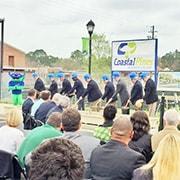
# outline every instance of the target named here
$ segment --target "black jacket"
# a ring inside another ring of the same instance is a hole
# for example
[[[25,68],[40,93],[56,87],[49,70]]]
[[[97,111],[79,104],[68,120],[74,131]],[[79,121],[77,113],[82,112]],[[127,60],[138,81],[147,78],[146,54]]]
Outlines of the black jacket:
[[[145,90],[144,88],[145,94],[143,98],[145,100],[146,104],[151,104],[158,101],[158,97],[155,83],[152,79],[148,79],[145,85]]]
[[[126,84],[121,80],[119,80],[116,86],[116,90],[113,96],[112,97],[113,102],[115,100],[116,100],[117,97],[115,97],[119,94],[121,102],[121,105],[124,106],[125,106],[129,98],[129,95]]]
[[[61,105],[57,106],[59,105],[57,105],[55,106],[49,110],[46,117],[46,122],[47,120],[51,114],[55,112],[59,112],[62,113],[63,111],[63,109]]]
[[[39,77],[35,82],[34,89],[35,89],[40,92],[44,90],[45,90],[45,86],[43,82]]]
[[[34,116],[36,120],[39,120],[43,122],[44,123],[45,123],[47,114],[48,114],[49,110],[56,106],[55,102],[51,101],[46,102],[42,103],[38,109],[37,110]]]
[[[22,106],[22,110],[23,114],[30,114],[31,112],[31,108],[34,103],[32,99],[31,98],[27,98],[24,102]]]
[[[84,98],[87,94],[88,96],[88,102],[93,102],[99,99],[100,97],[101,99],[102,94],[97,84],[94,80],[90,80],[88,83],[87,88],[82,97]]]
[[[139,153],[136,152],[124,144],[114,140],[110,140],[109,142],[102,146],[98,147],[92,152],[90,162],[90,166],[93,180],[131,180],[134,169],[138,168],[146,163],[145,160],[144,156]]]
[[[70,91],[72,87],[70,81],[66,79],[64,79],[62,84],[62,88],[60,92],[60,94],[66,94]]]
[[[83,95],[85,91],[85,89],[81,81],[82,80],[76,79],[75,78],[74,84],[72,88],[68,93],[69,94],[74,93],[72,92],[77,91],[75,92],[78,99],[79,99],[79,97]]]
[[[110,81],[109,80],[105,86],[105,90],[104,93],[102,97],[103,101],[106,97],[106,102],[108,102],[108,101],[113,95],[115,91],[115,88],[112,82]]]
[[[51,92],[51,96],[52,98],[54,94],[58,92],[58,86],[56,81],[54,79],[51,83],[49,90]]]
[[[146,159],[146,162],[148,162],[152,157],[153,152],[152,154],[151,141],[151,135],[149,134],[145,134],[137,140],[130,141],[129,143],[129,147],[134,150],[144,155]]]
[[[137,80],[134,85],[131,91],[131,99],[130,100],[133,105],[137,102],[136,101],[143,98],[143,90],[141,82]]]

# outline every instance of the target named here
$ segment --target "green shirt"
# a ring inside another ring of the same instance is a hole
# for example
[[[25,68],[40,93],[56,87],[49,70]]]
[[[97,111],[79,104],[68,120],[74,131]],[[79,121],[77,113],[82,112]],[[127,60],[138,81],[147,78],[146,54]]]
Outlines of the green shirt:
[[[45,125],[38,127],[34,129],[27,135],[17,152],[17,155],[21,165],[22,165],[23,168],[25,164],[25,158],[27,154],[28,154],[36,148],[43,140],[59,136],[62,136],[62,132],[61,132],[54,127],[50,125],[46,124]]]
[[[106,142],[110,140],[111,137],[110,132],[111,127],[104,127],[100,126],[95,129],[94,136],[102,141]]]

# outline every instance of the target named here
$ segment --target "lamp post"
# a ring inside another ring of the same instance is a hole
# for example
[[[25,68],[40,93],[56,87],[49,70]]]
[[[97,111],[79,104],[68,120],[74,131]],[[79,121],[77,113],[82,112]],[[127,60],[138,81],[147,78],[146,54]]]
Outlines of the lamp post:
[[[92,36],[95,25],[95,23],[91,20],[87,23],[86,27],[87,25],[87,29],[89,34],[89,68],[88,71],[90,75],[91,73],[91,62],[92,50],[91,46]]]
[[[0,66],[0,100],[2,97],[2,80],[3,66],[3,60],[4,46],[4,19],[0,19],[1,27],[1,54],[0,59],[1,57]]]

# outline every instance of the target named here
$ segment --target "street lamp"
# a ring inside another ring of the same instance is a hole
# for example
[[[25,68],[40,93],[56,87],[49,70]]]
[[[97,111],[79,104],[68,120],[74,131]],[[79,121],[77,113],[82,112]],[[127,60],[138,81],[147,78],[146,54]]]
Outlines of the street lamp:
[[[91,73],[91,55],[92,57],[91,48],[92,50],[91,45],[92,36],[95,25],[95,23],[91,20],[87,23],[86,27],[87,25],[87,29],[89,34],[89,71],[88,71],[90,75]]]
[[[2,79],[3,65],[3,60],[4,46],[4,19],[0,19],[1,27],[1,54],[0,59],[1,57],[0,66],[0,100],[2,96],[1,97],[2,93]]]

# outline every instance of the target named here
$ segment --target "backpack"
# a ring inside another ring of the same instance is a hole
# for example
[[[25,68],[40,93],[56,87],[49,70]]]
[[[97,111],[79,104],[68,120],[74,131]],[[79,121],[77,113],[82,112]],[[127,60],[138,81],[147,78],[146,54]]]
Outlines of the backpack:
[[[24,129],[27,130],[31,130],[35,128],[35,127],[42,126],[44,123],[39,120],[37,120],[32,116],[28,113],[28,114],[23,113],[23,116],[24,120],[23,121],[24,125]]]

